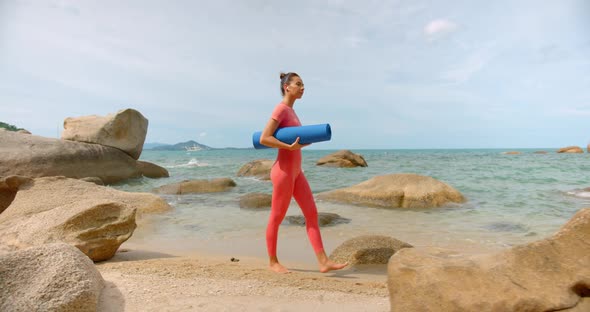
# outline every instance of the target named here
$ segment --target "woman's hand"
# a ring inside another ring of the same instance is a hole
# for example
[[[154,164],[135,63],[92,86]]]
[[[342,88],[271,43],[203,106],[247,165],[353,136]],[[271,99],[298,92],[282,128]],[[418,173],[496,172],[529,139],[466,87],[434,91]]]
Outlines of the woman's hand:
[[[300,138],[301,137],[297,137],[295,141],[295,142],[290,145],[289,146],[289,150],[294,151],[292,150],[297,150],[301,149],[306,146],[311,145],[309,144],[299,144]]]

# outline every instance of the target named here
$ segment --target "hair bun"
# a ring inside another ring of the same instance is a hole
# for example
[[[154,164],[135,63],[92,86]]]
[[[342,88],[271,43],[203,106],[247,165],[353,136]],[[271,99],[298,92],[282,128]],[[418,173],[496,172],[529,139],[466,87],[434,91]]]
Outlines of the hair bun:
[[[282,80],[287,74],[282,72],[280,74],[280,79]]]

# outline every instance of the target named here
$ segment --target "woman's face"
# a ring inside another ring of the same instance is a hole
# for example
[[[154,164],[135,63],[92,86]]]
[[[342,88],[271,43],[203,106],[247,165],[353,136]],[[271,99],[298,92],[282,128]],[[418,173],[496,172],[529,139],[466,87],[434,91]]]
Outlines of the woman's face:
[[[304,84],[301,78],[296,76],[292,77],[290,83],[285,85],[285,91],[287,94],[291,94],[293,96],[297,99],[301,98],[304,92]]]

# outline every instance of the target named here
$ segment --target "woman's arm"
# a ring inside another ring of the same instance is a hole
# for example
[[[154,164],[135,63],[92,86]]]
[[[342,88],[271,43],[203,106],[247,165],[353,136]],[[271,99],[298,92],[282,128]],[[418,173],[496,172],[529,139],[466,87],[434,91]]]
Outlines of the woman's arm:
[[[287,144],[276,139],[273,135],[277,129],[279,124],[275,119],[270,118],[267,124],[263,130],[260,137],[260,144],[270,147],[275,148],[279,148],[291,150],[298,150],[310,144],[299,144],[300,139],[298,136],[293,144]]]

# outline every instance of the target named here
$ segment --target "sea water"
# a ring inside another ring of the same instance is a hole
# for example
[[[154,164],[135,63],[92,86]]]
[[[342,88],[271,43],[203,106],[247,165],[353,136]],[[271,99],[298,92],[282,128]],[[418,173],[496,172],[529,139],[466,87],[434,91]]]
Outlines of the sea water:
[[[455,188],[466,197],[467,202],[428,209],[374,208],[317,201],[318,211],[337,213],[351,222],[321,228],[326,250],[331,250],[347,239],[366,234],[388,235],[416,246],[431,246],[461,250],[465,252],[486,252],[545,238],[553,234],[581,208],[590,207],[590,192],[584,189],[590,187],[590,154],[557,154],[554,149],[517,149],[521,154],[508,156],[503,149],[405,150],[352,150],[365,158],[369,167],[345,168],[331,168],[316,166],[317,159],[336,151],[304,149],[302,167],[314,193],[352,186],[379,175],[399,173],[411,173],[433,177]],[[189,253],[207,250],[230,254],[265,256],[265,231],[269,209],[241,209],[238,203],[241,196],[251,192],[272,193],[272,182],[235,175],[244,164],[257,159],[275,159],[277,150],[225,149],[221,150],[181,151],[143,151],[140,159],[160,165],[169,171],[171,177],[158,179],[142,178],[111,186],[117,189],[132,192],[149,192],[162,185],[194,179],[232,178],[238,185],[229,191],[220,193],[173,195],[161,195],[173,208],[170,212],[149,216],[149,226],[139,227],[130,242],[168,251]],[[298,257],[302,252],[313,261],[313,255],[303,227],[289,224],[285,221],[281,226],[279,236],[279,253]],[[293,201],[286,215],[302,215],[297,204]],[[546,150],[546,154],[534,153],[539,150]]]

